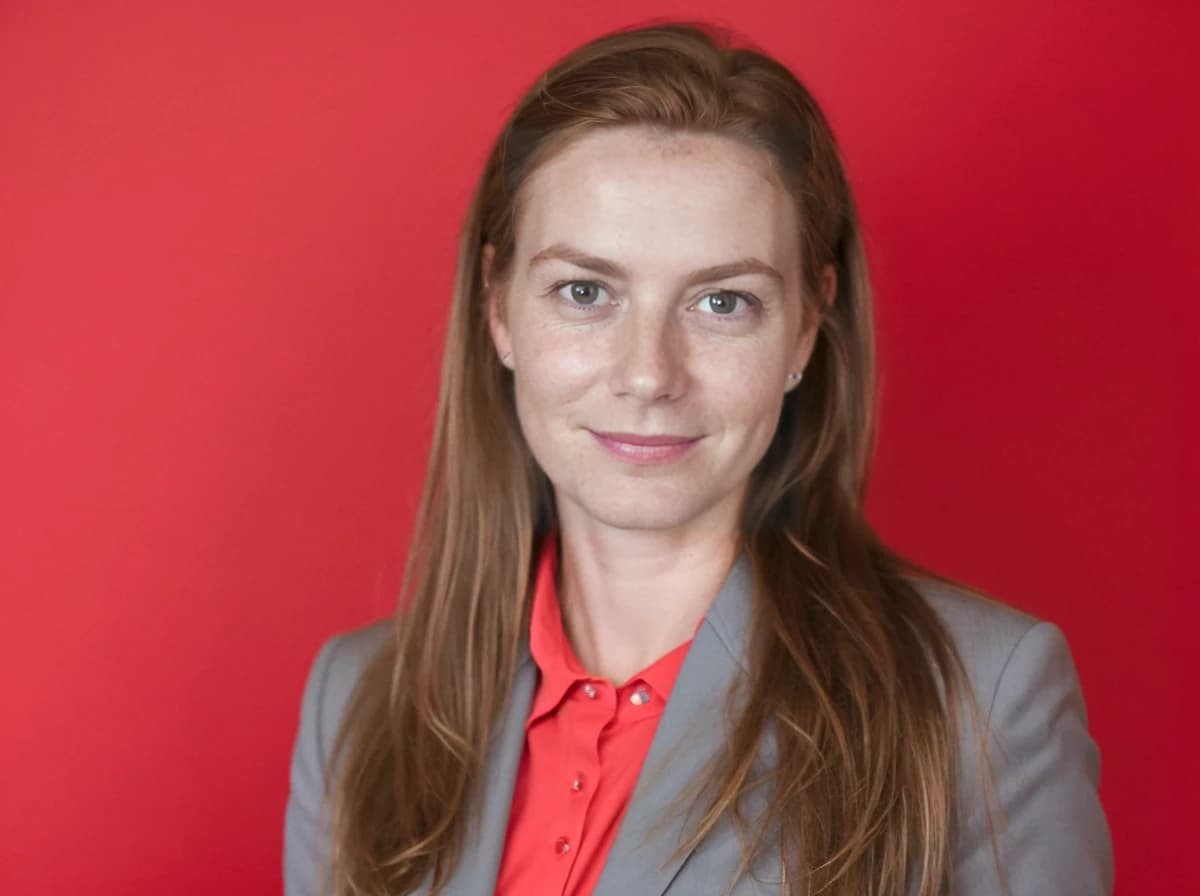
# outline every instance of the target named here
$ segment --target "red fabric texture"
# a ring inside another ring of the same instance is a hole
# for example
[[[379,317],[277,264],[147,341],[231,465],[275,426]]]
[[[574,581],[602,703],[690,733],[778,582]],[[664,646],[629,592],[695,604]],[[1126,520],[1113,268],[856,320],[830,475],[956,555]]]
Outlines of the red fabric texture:
[[[540,553],[531,612],[530,649],[541,675],[526,724],[526,742],[516,782],[496,893],[501,896],[570,896],[591,893],[598,881],[675,680],[692,640],[679,645],[619,686],[586,673],[565,635],[557,594],[557,536],[552,532],[545,537]]]

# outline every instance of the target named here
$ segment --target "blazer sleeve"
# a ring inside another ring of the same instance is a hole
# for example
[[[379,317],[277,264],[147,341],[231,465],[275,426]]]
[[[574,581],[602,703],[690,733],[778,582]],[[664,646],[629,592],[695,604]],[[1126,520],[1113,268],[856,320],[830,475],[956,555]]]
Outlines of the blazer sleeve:
[[[1063,632],[1051,622],[1037,621],[1018,638],[1000,672],[986,718],[990,721],[988,751],[995,783],[995,795],[1002,818],[998,820],[996,846],[1008,887],[1000,880],[982,803],[982,790],[976,785],[965,788],[969,796],[955,858],[955,891],[958,896],[1112,896],[1113,866],[1110,832],[1098,793],[1101,754],[1087,727],[1085,704],[1073,659]]]
[[[285,896],[316,896],[327,891],[329,849],[331,830],[325,796],[325,768],[328,746],[322,733],[327,729],[325,692],[334,655],[338,648],[339,638],[334,637],[323,644],[311,666],[303,693],[298,731],[295,738],[290,767],[290,787],[285,813],[284,860],[283,864]]]

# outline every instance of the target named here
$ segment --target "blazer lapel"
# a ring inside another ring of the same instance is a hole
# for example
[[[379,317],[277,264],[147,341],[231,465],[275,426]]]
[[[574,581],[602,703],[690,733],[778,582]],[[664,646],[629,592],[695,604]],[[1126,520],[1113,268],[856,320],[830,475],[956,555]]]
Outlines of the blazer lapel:
[[[751,599],[751,573],[747,555],[739,553],[706,616],[681,667],[643,765],[631,800],[593,896],[661,896],[688,856],[663,864],[689,832],[686,818],[672,818],[651,832],[663,813],[719,749],[724,735],[724,703],[727,689],[744,671]],[[473,896],[494,892],[505,842],[514,787],[525,742],[525,726],[539,676],[524,639],[508,704],[492,742],[486,765],[479,824],[469,826],[461,860],[443,892],[449,896]],[[417,892],[429,893],[432,875]]]
[[[507,707],[491,743],[483,779],[482,802],[478,825],[469,825],[461,859],[444,892],[448,896],[476,896],[494,891],[506,835],[513,792],[525,741],[525,724],[537,685],[537,667],[527,649],[527,642],[523,642]],[[432,879],[430,875],[422,892],[427,892]]]
[[[682,812],[664,822],[663,814],[721,747],[725,729],[724,707],[728,688],[744,670],[752,594],[752,577],[747,554],[740,552],[695,637],[677,677],[637,781],[636,787],[593,896],[660,896],[669,885],[688,855],[666,861],[692,831]]]

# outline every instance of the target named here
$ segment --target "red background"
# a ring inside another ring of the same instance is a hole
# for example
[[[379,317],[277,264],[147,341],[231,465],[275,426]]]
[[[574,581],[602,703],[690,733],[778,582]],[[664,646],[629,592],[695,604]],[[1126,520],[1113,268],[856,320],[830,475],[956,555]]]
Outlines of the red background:
[[[1193,519],[1196,355],[1197,140],[1186,129],[1200,103],[1184,51],[1200,44],[1191,3],[789,3],[436,4],[417,13],[400,4],[226,3],[20,4],[0,6],[0,569],[4,621],[0,657],[0,890],[7,894],[277,893],[287,766],[305,669],[325,636],[389,612],[424,470],[459,222],[488,145],[520,91],[554,57],[603,30],[664,14],[708,16],[739,28],[794,67],[828,109],[858,191],[878,290],[884,398],[871,516],[901,550],[1061,625],[1072,643],[1102,756],[1102,794],[1114,831],[1119,894],[1186,892],[1182,856],[1200,840],[1193,741],[1195,700]]]

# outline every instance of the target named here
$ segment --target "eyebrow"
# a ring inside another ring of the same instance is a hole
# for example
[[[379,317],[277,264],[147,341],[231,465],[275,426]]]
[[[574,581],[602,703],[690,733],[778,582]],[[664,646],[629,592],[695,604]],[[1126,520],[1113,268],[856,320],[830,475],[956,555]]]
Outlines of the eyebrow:
[[[531,270],[538,265],[555,259],[562,260],[605,276],[622,279],[629,279],[629,272],[618,263],[588,253],[564,243],[555,243],[536,253],[528,264]],[[772,266],[756,258],[748,257],[742,259],[695,270],[688,276],[688,285],[706,281],[718,281],[748,274],[764,275],[782,285],[785,281],[783,275]]]

